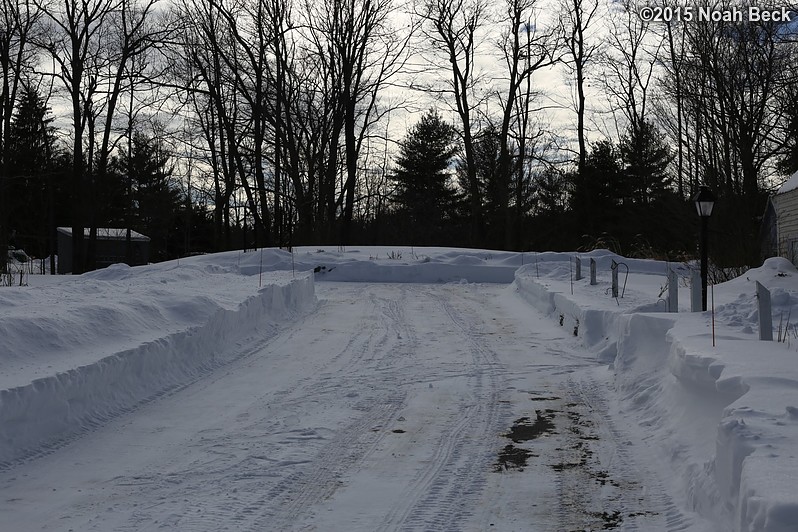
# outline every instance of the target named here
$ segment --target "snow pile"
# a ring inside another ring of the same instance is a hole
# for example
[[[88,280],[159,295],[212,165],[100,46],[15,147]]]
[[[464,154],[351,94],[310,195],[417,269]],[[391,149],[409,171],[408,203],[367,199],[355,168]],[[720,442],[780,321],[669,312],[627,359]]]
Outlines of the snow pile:
[[[216,265],[200,260],[132,268],[120,264],[75,278],[31,276],[41,286],[0,289],[0,340],[0,465],[41,451],[154,397],[184,385],[213,368],[245,355],[247,339],[272,333],[278,323],[314,304],[313,274],[269,273],[260,279],[241,276],[227,259]]]
[[[689,278],[690,270],[685,265],[644,259],[628,259],[606,250],[595,250],[588,253],[540,253],[537,262],[523,267],[516,273],[515,284],[529,303],[545,314],[556,314],[562,325],[575,331],[584,338],[585,344],[598,352],[601,359],[609,362],[614,359],[617,351],[617,338],[608,333],[614,329],[618,314],[643,312],[664,311],[667,283],[666,273],[669,268],[675,270],[680,279]],[[613,262],[619,264],[619,299],[612,298],[611,290],[611,269]],[[686,310],[685,306],[690,299],[686,284],[682,284],[679,288],[680,308]],[[589,285],[589,267],[591,258],[596,263],[597,285]],[[575,280],[577,258],[581,261],[582,280]]]
[[[368,246],[339,249],[304,247],[296,248],[293,254],[279,250],[265,250],[262,267],[275,270],[296,268],[317,271],[317,281],[442,283],[455,282],[498,283],[512,283],[515,278],[515,272],[520,266],[544,274],[551,274],[554,269],[567,276],[569,269],[568,260],[577,255],[557,252],[527,252],[523,253],[460,248]],[[584,261],[583,275],[587,275],[587,260],[593,257],[599,268],[609,268],[613,260],[624,262],[636,271],[652,274],[665,272],[667,266],[664,262],[638,259],[627,259],[606,250],[597,250],[580,254]]]
[[[516,269],[526,260],[531,260],[534,254],[495,251],[446,248],[387,247],[389,246],[334,248],[301,247],[295,249],[293,254],[282,250],[264,250],[262,264],[250,262],[240,268],[243,274],[257,273],[259,268],[266,270],[315,270],[317,281],[438,283],[463,282],[512,283]]]
[[[649,442],[671,459],[667,466],[677,473],[688,503],[701,514],[735,531],[789,531],[798,523],[798,498],[792,486],[798,474],[796,456],[798,436],[798,374],[795,329],[787,323],[798,319],[798,272],[787,260],[775,258],[735,280],[713,287],[716,307],[715,348],[712,344],[712,325],[710,313],[691,313],[680,303],[680,313],[663,313],[667,265],[650,261],[633,261],[599,251],[599,284],[591,287],[586,279],[572,283],[568,256],[518,270],[515,286],[533,304],[573,330],[600,357],[613,363],[620,405],[626,416],[645,429]],[[782,335],[792,343],[759,342],[755,333],[758,321],[754,281],[759,281],[771,291],[775,326],[782,325]],[[616,299],[608,296],[610,271],[605,265],[611,259],[628,264],[630,272],[624,297]],[[686,283],[680,280],[679,301],[690,301]],[[689,269],[677,266],[681,278],[689,277]]]

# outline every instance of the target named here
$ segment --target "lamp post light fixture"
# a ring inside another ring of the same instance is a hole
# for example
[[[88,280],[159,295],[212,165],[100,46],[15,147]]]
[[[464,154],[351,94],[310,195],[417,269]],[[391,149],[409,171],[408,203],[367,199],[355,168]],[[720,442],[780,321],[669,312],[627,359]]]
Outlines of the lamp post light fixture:
[[[700,243],[701,263],[702,301],[702,310],[707,311],[707,288],[708,266],[708,221],[711,216],[716,198],[707,186],[701,186],[698,193],[694,195],[692,199],[695,204],[697,212],[701,220],[701,239]]]

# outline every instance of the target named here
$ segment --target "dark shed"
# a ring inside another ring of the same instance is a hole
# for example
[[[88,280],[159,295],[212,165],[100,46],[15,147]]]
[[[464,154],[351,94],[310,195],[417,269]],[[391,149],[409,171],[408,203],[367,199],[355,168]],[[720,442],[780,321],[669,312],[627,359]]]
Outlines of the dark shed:
[[[98,228],[95,251],[97,268],[103,268],[115,263],[127,263],[126,242],[127,230],[122,228]],[[57,242],[58,250],[58,266],[57,270],[59,274],[72,273],[72,227],[57,227],[58,238]],[[150,238],[139,233],[131,230],[132,259],[129,265],[133,266],[147,264],[149,259],[149,246]],[[90,230],[86,227],[84,235],[84,254],[87,250]]]

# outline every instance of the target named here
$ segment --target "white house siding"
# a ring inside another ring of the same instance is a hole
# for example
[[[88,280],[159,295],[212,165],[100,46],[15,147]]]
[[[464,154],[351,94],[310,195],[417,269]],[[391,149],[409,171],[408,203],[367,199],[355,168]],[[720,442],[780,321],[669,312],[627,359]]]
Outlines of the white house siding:
[[[777,195],[773,198],[777,216],[778,251],[780,256],[786,257],[794,264],[798,265],[798,189],[793,189]]]

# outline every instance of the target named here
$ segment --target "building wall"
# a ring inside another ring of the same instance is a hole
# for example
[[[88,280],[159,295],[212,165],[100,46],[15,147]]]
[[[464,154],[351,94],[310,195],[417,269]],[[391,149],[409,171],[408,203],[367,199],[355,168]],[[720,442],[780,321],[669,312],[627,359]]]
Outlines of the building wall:
[[[72,242],[71,235],[67,235],[59,231],[57,234],[57,249],[58,255],[57,274],[63,274],[70,273],[72,270]]]
[[[794,264],[798,265],[798,188],[773,197],[777,215],[778,241],[779,255],[788,259]]]
[[[95,246],[95,264],[97,268],[103,268],[116,263],[127,263],[126,254],[126,240],[98,239]],[[72,240],[71,235],[58,232],[58,274],[72,273]],[[130,266],[147,264],[149,259],[149,241],[134,240],[131,242],[132,248],[132,260]],[[84,239],[84,257],[88,250],[88,239]]]

